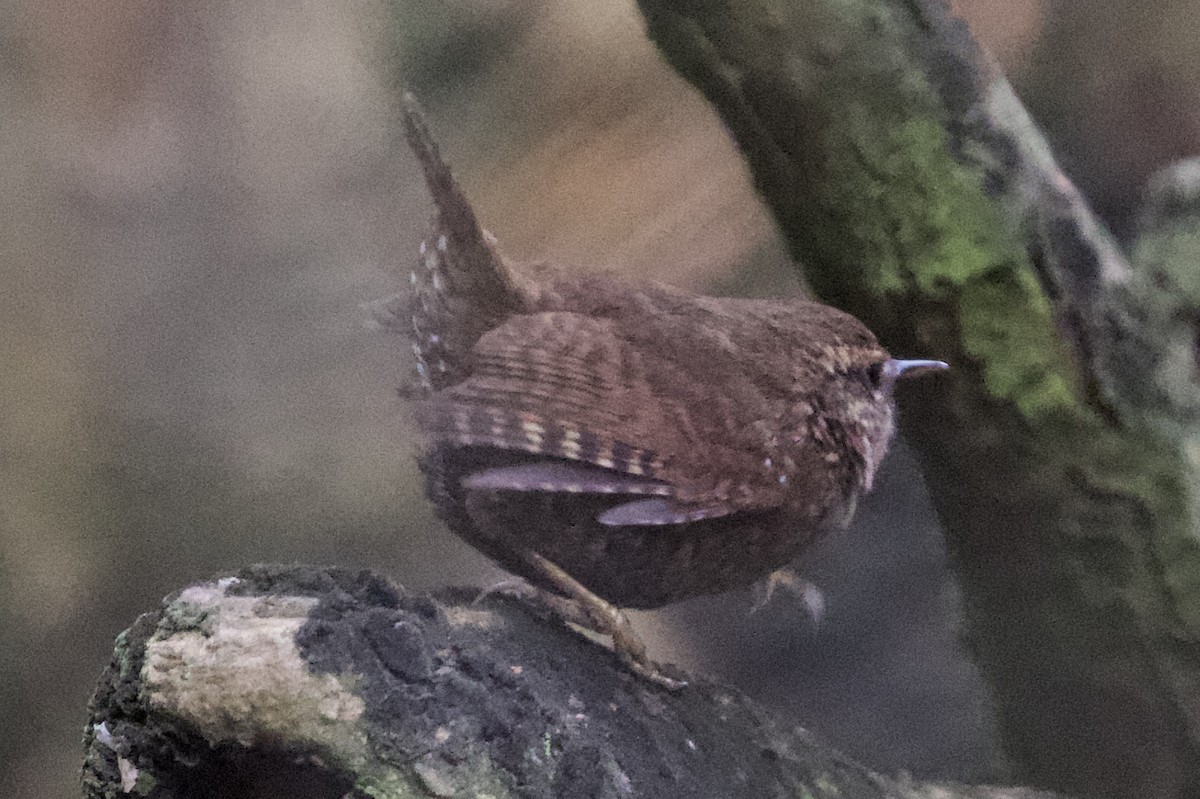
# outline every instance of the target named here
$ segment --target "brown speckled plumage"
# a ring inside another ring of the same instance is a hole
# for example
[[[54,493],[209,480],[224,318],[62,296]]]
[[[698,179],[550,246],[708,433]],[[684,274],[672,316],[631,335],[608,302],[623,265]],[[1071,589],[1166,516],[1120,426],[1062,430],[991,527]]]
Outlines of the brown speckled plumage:
[[[411,104],[406,112],[409,140],[423,167],[438,212],[412,275],[410,314],[418,377],[426,391],[416,413],[429,442],[421,461],[430,496],[449,528],[505,567],[543,587],[562,590],[529,563],[530,550],[555,563],[602,599],[619,606],[650,608],[695,595],[747,586],[787,563],[824,531],[844,525],[886,451],[893,430],[890,382],[882,374],[890,358],[863,324],[839,310],[814,302],[709,298],[658,285],[599,277],[527,276],[500,257],[441,158],[419,114]]]

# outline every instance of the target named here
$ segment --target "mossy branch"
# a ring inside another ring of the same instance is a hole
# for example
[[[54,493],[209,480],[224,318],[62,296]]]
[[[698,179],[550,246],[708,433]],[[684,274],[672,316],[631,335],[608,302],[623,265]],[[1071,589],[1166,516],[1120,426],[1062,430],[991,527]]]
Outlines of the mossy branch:
[[[858,315],[902,357],[941,357],[953,364],[949,379],[905,390],[901,425],[920,455],[963,590],[970,645],[993,690],[1004,740],[1022,781],[1098,796],[1190,797],[1200,791],[1200,559],[1194,520],[1197,386],[1194,301],[1179,302],[1186,272],[1147,269],[1166,245],[1145,236],[1135,270],[1089,211],[1003,78],[939,0],[638,0],[650,34],[669,62],[712,102],[749,162],[754,181],[817,295]]]

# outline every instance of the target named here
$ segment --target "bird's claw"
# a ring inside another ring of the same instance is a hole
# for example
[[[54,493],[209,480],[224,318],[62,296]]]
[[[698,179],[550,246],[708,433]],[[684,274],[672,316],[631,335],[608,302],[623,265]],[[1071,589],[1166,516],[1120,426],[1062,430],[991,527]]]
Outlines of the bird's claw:
[[[823,593],[817,585],[786,568],[780,568],[754,585],[755,600],[750,610],[751,615],[763,609],[772,599],[777,589],[782,589],[800,600],[815,625],[819,626],[824,615],[825,605]]]
[[[592,592],[554,563],[532,551],[527,553],[527,560],[552,584],[567,596],[561,596],[536,589],[544,603],[567,621],[611,638],[615,654],[635,674],[672,692],[686,687],[687,682],[666,676],[648,656],[646,648],[626,615],[618,608]]]

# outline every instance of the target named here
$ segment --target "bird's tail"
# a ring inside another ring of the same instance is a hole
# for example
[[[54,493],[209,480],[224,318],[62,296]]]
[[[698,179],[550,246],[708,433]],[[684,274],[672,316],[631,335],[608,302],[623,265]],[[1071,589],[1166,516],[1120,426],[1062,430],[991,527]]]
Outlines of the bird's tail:
[[[437,390],[461,381],[468,374],[470,350],[481,335],[509,316],[526,311],[527,302],[520,278],[495,249],[494,239],[481,228],[472,207],[444,161],[414,95],[405,92],[402,102],[402,115],[407,141],[421,166],[436,209],[427,238],[421,243],[418,258],[412,270],[409,308],[416,368],[422,385],[428,390]]]

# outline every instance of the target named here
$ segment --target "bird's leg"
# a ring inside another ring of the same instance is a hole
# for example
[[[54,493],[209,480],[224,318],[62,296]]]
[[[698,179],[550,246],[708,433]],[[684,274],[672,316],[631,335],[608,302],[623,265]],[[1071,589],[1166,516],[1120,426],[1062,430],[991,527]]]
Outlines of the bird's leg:
[[[552,609],[566,620],[601,634],[611,636],[615,653],[635,674],[670,690],[677,690],[686,686],[686,682],[674,679],[662,674],[649,658],[645,646],[622,611],[588,589],[556,564],[532,551],[525,552],[526,561],[566,597],[543,592],[543,599]]]
[[[749,613],[754,614],[769,603],[777,589],[782,589],[801,601],[815,625],[819,625],[824,614],[825,602],[821,589],[815,584],[785,567],[776,570],[754,585],[755,600]]]

